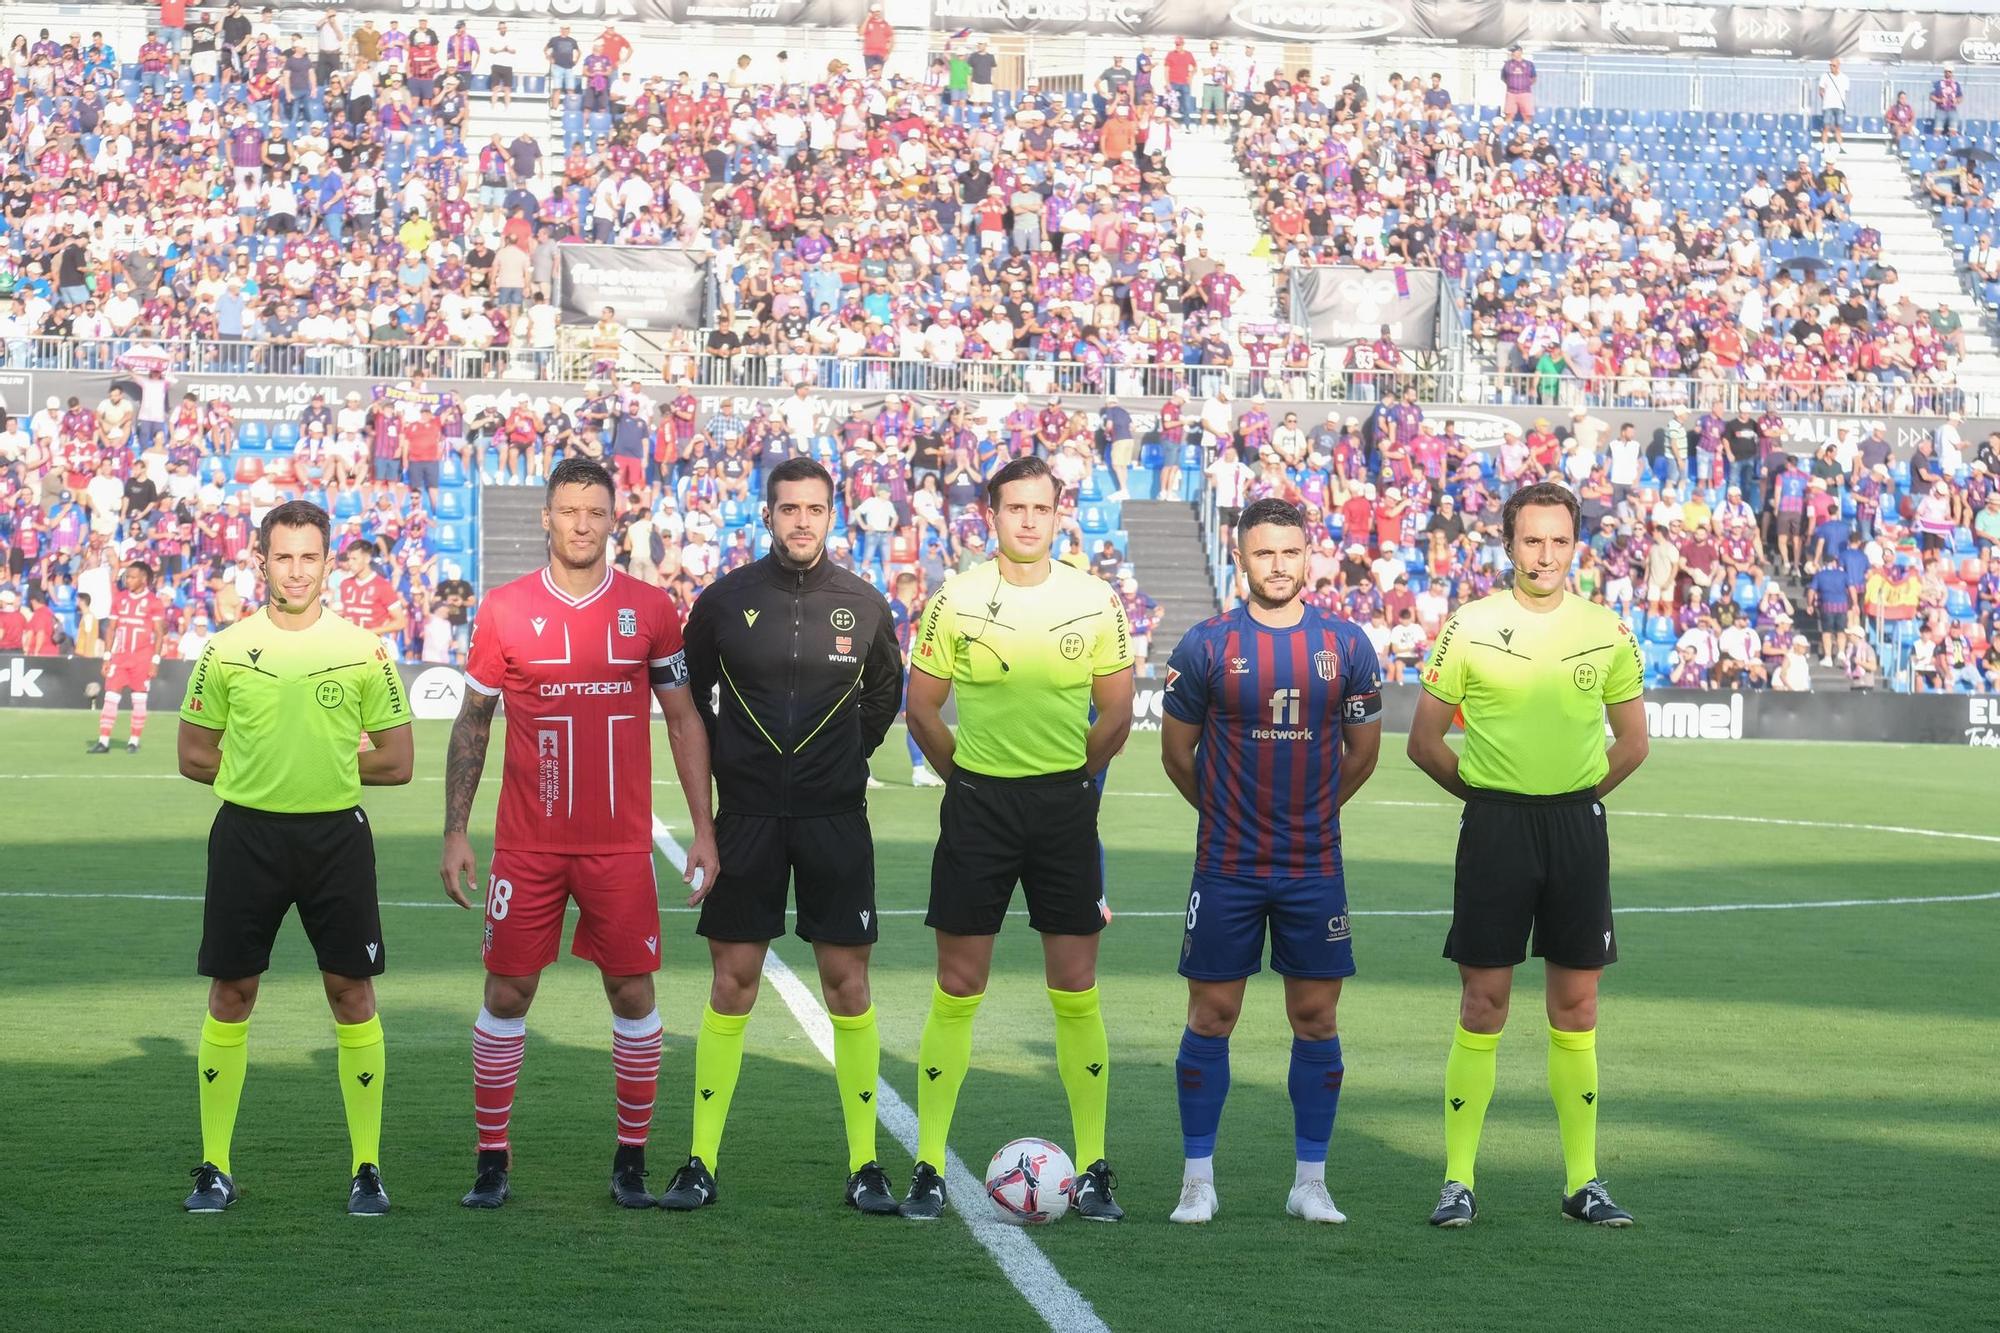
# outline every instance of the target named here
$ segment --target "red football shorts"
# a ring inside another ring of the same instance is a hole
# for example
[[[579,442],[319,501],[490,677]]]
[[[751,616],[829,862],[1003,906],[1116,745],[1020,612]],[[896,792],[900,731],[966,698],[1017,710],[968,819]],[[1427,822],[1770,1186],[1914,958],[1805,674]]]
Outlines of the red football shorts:
[[[582,855],[496,849],[490,868],[482,958],[488,972],[504,976],[529,976],[554,963],[559,954],[566,905],[574,898],[582,914],[573,937],[572,953],[614,976],[648,974],[659,970],[661,930],[652,852]]]
[[[149,656],[141,659],[113,659],[109,662],[103,685],[104,690],[128,695],[147,692],[155,670],[152,660]]]

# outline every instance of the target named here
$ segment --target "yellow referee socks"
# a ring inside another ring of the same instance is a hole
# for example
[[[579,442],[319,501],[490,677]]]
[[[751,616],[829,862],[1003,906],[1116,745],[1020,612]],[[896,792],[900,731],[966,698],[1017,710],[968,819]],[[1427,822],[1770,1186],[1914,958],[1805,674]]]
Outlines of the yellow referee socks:
[[[381,1138],[385,1075],[385,1043],[379,1015],[358,1024],[335,1024],[338,1047],[338,1068],[352,1152],[351,1173],[357,1173],[363,1163],[381,1164]]]
[[[204,1020],[198,1048],[198,1092],[204,1159],[225,1174],[231,1174],[230,1153],[234,1127],[247,1071],[247,1042],[248,1020],[230,1023],[208,1015]]]
[[[1474,1185],[1475,1164],[1483,1122],[1495,1088],[1497,1073],[1497,1048],[1502,1034],[1479,1034],[1456,1025],[1453,1043],[1447,1058],[1445,1081],[1445,1135],[1447,1156],[1446,1177],[1470,1188]]]
[[[933,1002],[920,1040],[918,1096],[919,1126],[918,1159],[943,1172],[949,1131],[959,1092],[969,1069],[974,1018],[984,994],[962,997],[950,995],[934,983]]]
[[[876,1010],[872,1005],[859,1016],[829,1015],[833,1029],[834,1062],[848,1148],[850,1174],[876,1158],[877,1092],[879,1077],[880,1046]]]
[[[705,1004],[696,1047],[694,1096],[690,1156],[699,1157],[713,1174],[727,1118],[740,1073],[749,1014],[724,1015]]]
[[[1573,1194],[1596,1177],[1596,1123],[1598,1091],[1595,1031],[1568,1032],[1549,1028],[1548,1083],[1557,1113],[1567,1181],[1565,1193]]]
[[[1101,1011],[1098,987],[1075,993],[1050,988],[1048,992],[1055,1014],[1055,1041],[1058,1069],[1069,1100],[1075,1144],[1075,1165],[1081,1172],[1106,1157],[1109,1066],[1107,1037]]]

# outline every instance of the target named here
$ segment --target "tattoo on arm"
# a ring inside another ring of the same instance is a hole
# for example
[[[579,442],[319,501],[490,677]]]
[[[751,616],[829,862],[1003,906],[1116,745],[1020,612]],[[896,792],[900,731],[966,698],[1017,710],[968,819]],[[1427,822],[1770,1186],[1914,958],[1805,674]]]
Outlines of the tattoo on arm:
[[[468,690],[450,736],[446,769],[445,833],[465,832],[482,772],[498,698]]]

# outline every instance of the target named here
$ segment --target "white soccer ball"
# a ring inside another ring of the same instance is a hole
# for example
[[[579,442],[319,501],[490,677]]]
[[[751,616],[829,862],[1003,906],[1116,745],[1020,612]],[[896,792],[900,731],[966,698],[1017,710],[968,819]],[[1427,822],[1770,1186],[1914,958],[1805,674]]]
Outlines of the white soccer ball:
[[[986,1195],[1000,1219],[1014,1225],[1039,1225],[1059,1221],[1069,1210],[1075,1174],[1072,1160],[1061,1147],[1044,1139],[1029,1137],[1010,1141],[993,1156],[985,1176]]]

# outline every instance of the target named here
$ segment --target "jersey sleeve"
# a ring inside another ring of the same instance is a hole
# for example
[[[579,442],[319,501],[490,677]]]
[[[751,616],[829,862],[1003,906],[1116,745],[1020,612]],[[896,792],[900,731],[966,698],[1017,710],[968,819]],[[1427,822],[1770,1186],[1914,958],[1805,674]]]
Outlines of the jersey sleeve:
[[[1365,636],[1355,633],[1344,636],[1341,709],[1341,722],[1347,726],[1378,724],[1382,717],[1381,675],[1376,655]]]
[[[219,662],[219,635],[209,640],[191,673],[180,712],[181,720],[213,730],[226,729],[229,706],[226,676]]]
[[[920,624],[910,662],[913,668],[940,679],[951,679],[956,665],[956,654],[950,602],[953,591],[947,583],[928,603]]]
[[[1462,703],[1465,692],[1464,652],[1458,641],[1460,628],[1459,617],[1455,615],[1446,621],[1426,662],[1422,675],[1423,686],[1430,693],[1444,702],[1454,705]]]
[[[394,661],[386,650],[377,645],[374,650],[374,656],[363,679],[361,707],[363,730],[370,732],[383,731],[410,724],[412,717],[406,694]]]
[[[1637,638],[1620,619],[1617,623],[1617,638],[1611,661],[1607,665],[1603,689],[1603,701],[1608,705],[1622,704],[1638,697],[1643,693],[1644,671],[1643,657]]]
[[[1197,626],[1183,636],[1169,659],[1161,701],[1163,712],[1178,721],[1192,725],[1204,723],[1209,708],[1211,688],[1206,637]]]
[[[1106,587],[1105,594],[1111,617],[1102,624],[1093,653],[1092,668],[1094,676],[1106,676],[1131,668],[1134,664],[1129,621],[1122,602],[1115,592]]]
[[[489,599],[474,615],[471,642],[463,675],[467,687],[489,697],[500,695],[506,676],[506,663],[502,640],[500,607]]]
[[[649,681],[655,690],[686,688],[690,681],[682,629],[681,612],[663,592],[659,598],[660,608],[658,625],[648,651]]]

